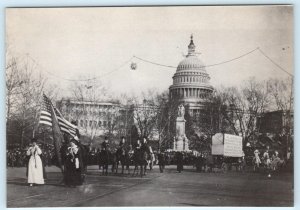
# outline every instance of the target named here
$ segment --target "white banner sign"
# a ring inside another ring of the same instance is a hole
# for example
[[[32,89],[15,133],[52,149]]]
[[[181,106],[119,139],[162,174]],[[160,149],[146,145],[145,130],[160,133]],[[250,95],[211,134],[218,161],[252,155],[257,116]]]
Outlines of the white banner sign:
[[[213,136],[212,137],[212,145],[218,145],[222,144],[223,146],[223,134],[221,133],[217,133]]]
[[[214,144],[216,145],[212,145],[212,150],[211,151],[212,155],[224,155],[224,145],[222,144]]]
[[[234,135],[226,134],[224,134],[224,156],[237,157],[241,157],[243,155],[242,148],[242,137]]]

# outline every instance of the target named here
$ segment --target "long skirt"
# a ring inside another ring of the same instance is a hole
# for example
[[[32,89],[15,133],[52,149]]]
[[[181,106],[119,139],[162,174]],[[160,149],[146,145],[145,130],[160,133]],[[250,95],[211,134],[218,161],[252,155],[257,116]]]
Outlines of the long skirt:
[[[33,184],[44,184],[43,171],[43,167],[41,159],[37,154],[35,157],[33,156],[30,157],[28,165],[28,183]]]
[[[81,172],[81,169],[76,169],[75,164],[72,162],[67,162],[65,165],[64,177],[64,181],[67,186],[71,186],[80,185],[82,184]]]

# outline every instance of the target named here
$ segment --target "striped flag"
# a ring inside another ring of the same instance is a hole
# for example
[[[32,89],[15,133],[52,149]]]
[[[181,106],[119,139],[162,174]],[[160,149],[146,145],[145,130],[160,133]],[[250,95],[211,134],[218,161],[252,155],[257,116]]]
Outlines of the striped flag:
[[[43,102],[41,111],[40,115],[40,119],[39,123],[47,125],[52,126],[52,121],[51,110],[53,109],[55,113],[56,117],[58,121],[59,127],[61,131],[70,135],[73,137],[77,136],[76,135],[76,132],[77,126],[71,123],[64,118],[57,108],[55,108],[49,98],[44,94],[43,97]]]
[[[58,166],[60,167],[62,172],[64,171],[62,165],[62,159],[61,155],[60,150],[62,146],[63,138],[62,132],[68,133],[74,137],[76,136],[76,129],[77,127],[69,122],[65,119],[63,117],[59,111],[55,108],[54,107],[50,99],[44,94],[43,95],[43,102],[40,114],[40,118],[39,123],[42,124],[48,125],[52,127],[53,138],[53,142],[57,159]]]
[[[51,102],[46,96],[47,95],[43,95],[43,101],[40,114],[40,118],[39,122],[40,124],[44,124],[47,125],[52,126],[52,123],[51,110],[53,106]]]
[[[59,126],[62,132],[64,132],[72,136],[73,137],[75,137],[76,136],[76,132],[77,126],[74,125],[65,119],[59,111],[59,110],[55,108],[55,113],[57,117],[59,124]]]

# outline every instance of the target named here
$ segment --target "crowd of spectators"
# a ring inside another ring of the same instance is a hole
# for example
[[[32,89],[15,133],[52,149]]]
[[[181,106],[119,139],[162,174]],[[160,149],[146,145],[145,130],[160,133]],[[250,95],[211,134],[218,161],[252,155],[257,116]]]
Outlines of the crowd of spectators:
[[[28,148],[27,147],[23,148],[20,147],[20,145],[8,145],[7,148],[6,152],[7,156],[7,166],[10,167],[23,167],[27,166],[28,160],[28,156],[27,158],[26,152]],[[44,166],[50,166],[54,165],[55,159],[55,154],[53,145],[47,144],[42,144],[44,145],[40,145],[40,147],[42,151],[41,159],[42,159]]]

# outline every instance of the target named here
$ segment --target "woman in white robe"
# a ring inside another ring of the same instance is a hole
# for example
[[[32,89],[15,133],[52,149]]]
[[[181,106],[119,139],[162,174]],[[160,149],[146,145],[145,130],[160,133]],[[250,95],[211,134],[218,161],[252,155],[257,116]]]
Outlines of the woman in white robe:
[[[28,166],[28,184],[29,182],[30,186],[33,186],[33,184],[44,184],[43,172],[43,168],[42,161],[40,157],[40,156],[42,153],[41,149],[39,147],[36,143],[36,139],[33,139],[32,141],[32,145],[27,151],[27,156],[30,156]]]

